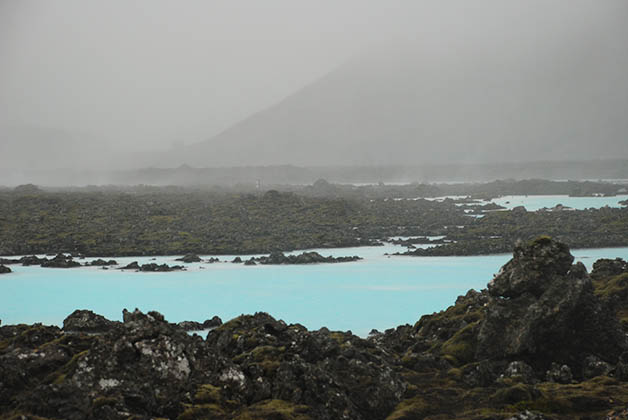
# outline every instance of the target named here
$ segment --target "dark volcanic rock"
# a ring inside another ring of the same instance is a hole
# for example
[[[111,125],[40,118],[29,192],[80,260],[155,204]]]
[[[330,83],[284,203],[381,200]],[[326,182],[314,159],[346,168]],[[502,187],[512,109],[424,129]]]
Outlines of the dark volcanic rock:
[[[607,307],[603,306],[593,292],[592,284],[584,266],[580,262],[572,266],[573,257],[566,246],[548,238],[543,237],[524,245],[520,243],[515,249],[513,257],[488,286],[490,297],[487,305],[486,316],[481,325],[477,338],[477,358],[504,359],[519,357],[539,369],[547,369],[551,361],[561,360],[573,367],[581,367],[587,355],[594,354],[609,362],[615,362],[626,346],[626,341],[617,321]]]
[[[526,245],[518,244],[515,248],[512,259],[505,265],[501,269],[494,279],[488,284],[489,295],[510,298],[517,297],[525,293],[530,293],[537,297],[541,295],[552,285],[553,279],[564,276],[571,267],[574,258],[570,253],[568,247],[564,244],[554,241],[547,237],[542,237]]]
[[[104,333],[111,329],[116,323],[108,320],[102,316],[88,310],[76,310],[63,321],[63,331],[68,332]]]
[[[202,260],[201,259],[198,255],[194,254],[188,254],[180,258],[177,258],[176,261],[181,261],[185,263],[190,263],[199,262]]]
[[[310,332],[300,325],[288,325],[264,313],[258,313],[253,316],[242,316],[230,321],[209,333],[207,339],[208,346],[220,354],[227,356],[236,363],[236,369],[232,373],[233,378],[240,378],[241,388],[240,392],[245,398],[255,401],[271,398],[284,400],[312,407],[311,418],[322,419],[352,419],[385,418],[402,396],[405,386],[400,377],[394,372],[388,355],[371,342],[355,336],[350,333],[332,332],[326,329]]]
[[[18,259],[12,259],[0,258],[0,264],[3,265],[19,264],[21,261]]]
[[[140,268],[140,267],[137,261],[134,261],[119,269],[124,270],[139,270]]]
[[[24,266],[37,265],[41,265],[46,262],[48,261],[48,259],[44,257],[45,258],[40,258],[34,255],[30,256],[25,256],[19,259],[20,263]]]
[[[288,325],[265,314],[237,318],[211,332],[207,341],[165,321],[159,312],[125,311],[123,324],[108,321],[88,311],[77,311],[67,318],[64,327],[76,333],[64,334],[59,328],[37,325],[0,327],[0,417],[12,417],[15,412],[48,418],[79,419],[175,418],[222,419],[242,418],[263,419],[384,419],[402,397],[405,386],[387,355],[372,344],[348,333],[310,332],[298,325]],[[77,331],[98,329],[101,334],[82,334]]]
[[[361,258],[357,256],[339,257],[333,257],[331,256],[325,257],[318,253],[313,251],[308,252],[304,252],[298,255],[285,255],[281,252],[274,252],[267,256],[255,258],[255,260],[261,264],[273,264],[277,265],[284,264],[303,264],[326,263],[348,262],[360,260]]]
[[[179,265],[169,266],[165,263],[160,265],[155,263],[151,263],[147,264],[140,265],[140,271],[147,272],[167,272],[180,270],[184,270],[184,267]]]
[[[202,323],[194,321],[184,321],[177,323],[178,326],[186,331],[198,331],[208,329],[215,328],[222,325],[222,321],[220,317],[216,316],[212,318],[206,320]]]
[[[147,272],[167,272],[181,270],[186,269],[182,266],[177,265],[173,266],[170,266],[164,263],[164,264],[151,263],[139,265],[137,261],[135,261],[119,269],[123,270],[131,269],[133,270]]]
[[[41,267],[60,268],[69,268],[78,267],[82,265],[80,263],[73,260],[72,256],[68,256],[64,254],[60,253],[52,259],[41,262]]]
[[[231,262],[234,263],[242,263],[242,259],[238,256],[234,258]]]
[[[94,260],[85,264],[85,265],[96,266],[103,266],[116,265],[118,264],[116,260],[109,260],[98,259]]]
[[[608,277],[616,276],[624,273],[628,273],[628,262],[627,262],[620,258],[614,259],[600,259],[596,261],[593,265],[592,270],[590,275],[593,280],[597,280],[602,279]]]
[[[11,273],[12,271],[10,268],[0,264],[0,274],[4,274]]]

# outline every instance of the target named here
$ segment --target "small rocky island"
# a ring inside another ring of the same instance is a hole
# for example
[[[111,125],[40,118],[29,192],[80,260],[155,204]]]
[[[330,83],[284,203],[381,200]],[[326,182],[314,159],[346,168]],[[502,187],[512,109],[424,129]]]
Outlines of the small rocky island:
[[[217,317],[202,323],[171,324],[158,312],[123,311],[123,322],[112,321],[86,310],[75,311],[63,322],[63,328],[39,324],[0,326],[0,418],[87,419],[167,418],[178,419],[277,419],[282,420],[331,419],[441,419],[507,420],[627,419],[628,407],[628,264],[622,260],[597,260],[590,275],[581,263],[575,263],[566,245],[546,237],[516,245],[513,257],[482,291],[471,290],[446,310],[422,317],[416,324],[371,334],[365,340],[348,332],[310,331],[298,324],[287,324],[267,314],[243,315],[222,324]],[[205,338],[185,332],[206,324],[212,328]]]
[[[132,270],[146,272],[165,272],[178,271],[185,270],[185,267],[178,265],[170,266],[164,263],[162,264],[153,263],[141,264],[141,265],[136,261],[134,261],[118,269],[122,270]]]
[[[250,259],[246,261],[247,263],[252,262],[256,264],[269,265],[296,264],[306,264],[329,263],[351,262],[361,260],[362,258],[358,256],[348,256],[334,257],[330,256],[324,257],[319,253],[314,251],[310,251],[295,255],[286,255],[281,252],[274,252],[269,255]]]

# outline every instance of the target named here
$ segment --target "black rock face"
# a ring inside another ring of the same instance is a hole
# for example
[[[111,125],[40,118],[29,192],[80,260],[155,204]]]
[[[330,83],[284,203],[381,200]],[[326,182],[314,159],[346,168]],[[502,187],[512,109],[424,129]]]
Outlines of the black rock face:
[[[4,274],[11,273],[12,271],[10,268],[0,264],[0,274]]]

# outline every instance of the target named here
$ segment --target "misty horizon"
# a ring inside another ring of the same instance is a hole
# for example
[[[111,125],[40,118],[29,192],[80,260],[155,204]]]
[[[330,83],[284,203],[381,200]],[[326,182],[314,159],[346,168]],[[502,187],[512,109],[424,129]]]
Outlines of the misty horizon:
[[[583,1],[512,4],[487,0],[471,5],[460,2],[325,2],[300,6],[283,1],[237,7],[225,2],[193,2],[184,9],[168,1],[94,4],[68,0],[47,4],[28,1],[4,1],[0,6],[0,104],[0,169],[17,173],[62,169],[100,171],[133,170],[143,168],[177,168],[183,164],[198,168],[292,165],[296,167],[483,164],[612,159],[628,159],[628,82],[628,51],[626,47],[628,7],[622,0],[594,4]]]

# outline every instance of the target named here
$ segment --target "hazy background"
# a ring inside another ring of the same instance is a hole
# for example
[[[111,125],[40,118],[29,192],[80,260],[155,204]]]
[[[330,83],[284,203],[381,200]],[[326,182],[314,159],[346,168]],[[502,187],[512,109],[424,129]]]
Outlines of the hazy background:
[[[184,163],[200,167],[291,164],[296,165],[366,165],[628,158],[628,4],[625,0],[439,1],[170,1],[0,0],[0,168],[15,173],[56,168],[112,170],[153,166],[176,167]]]

